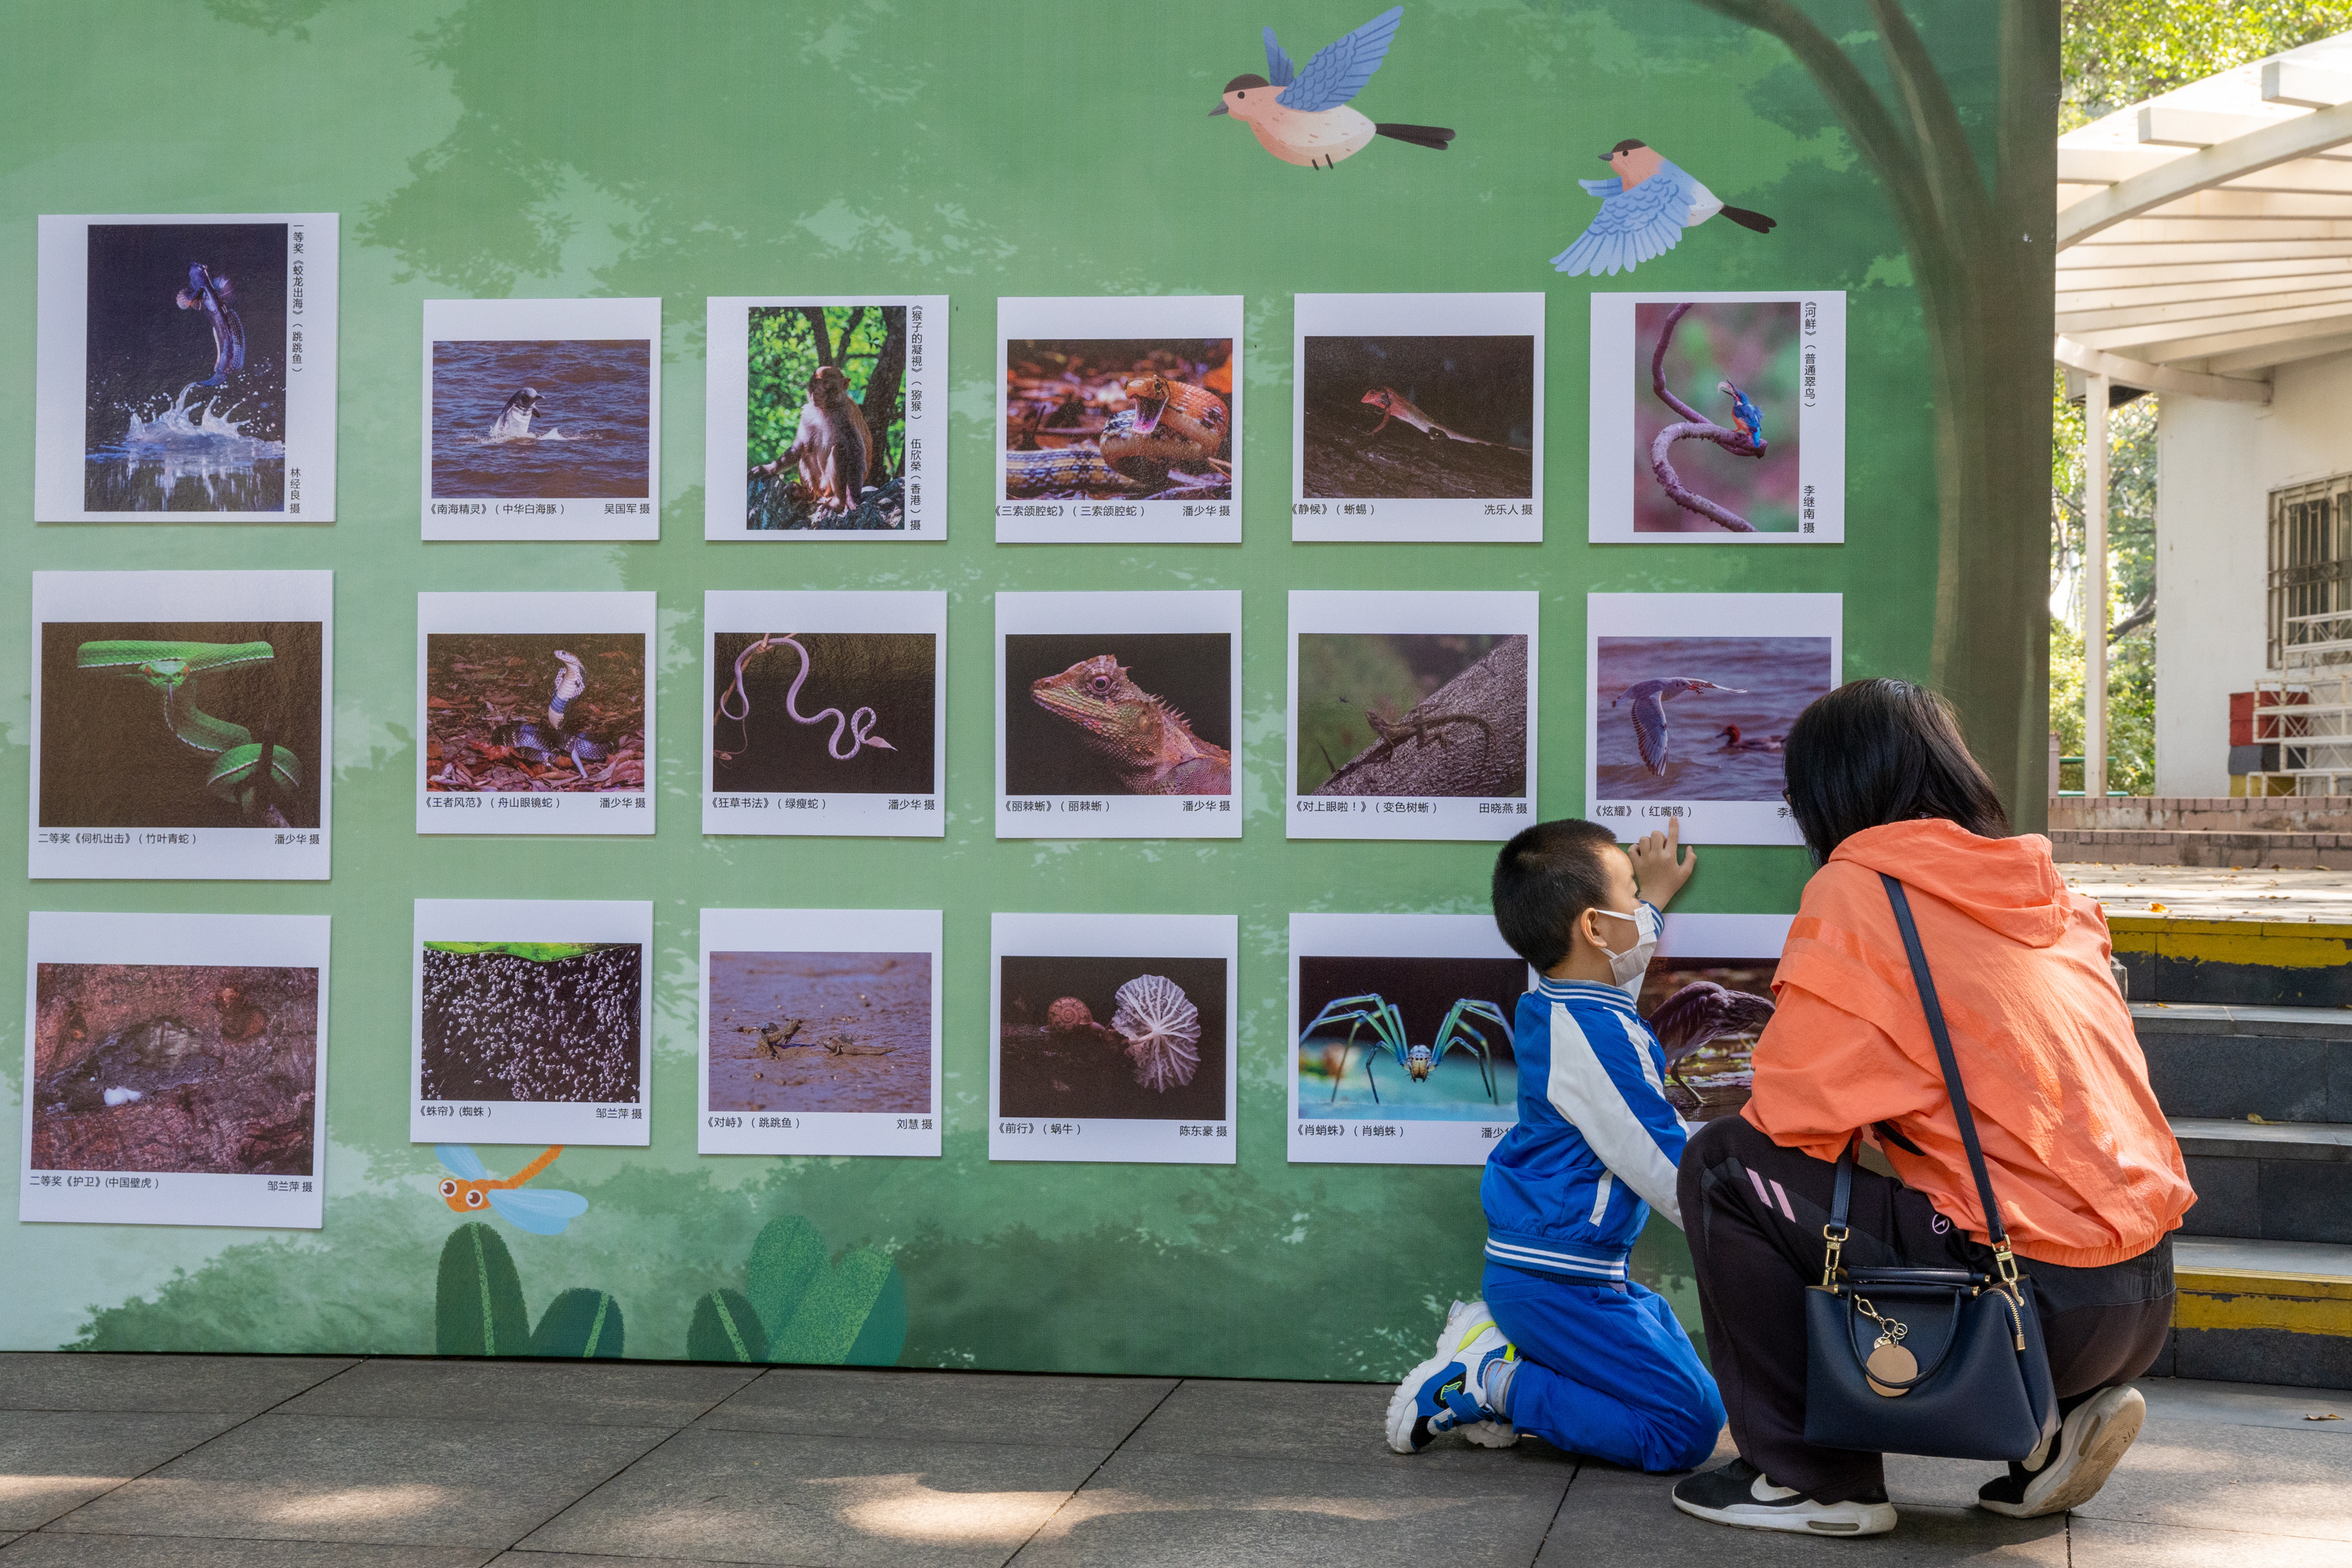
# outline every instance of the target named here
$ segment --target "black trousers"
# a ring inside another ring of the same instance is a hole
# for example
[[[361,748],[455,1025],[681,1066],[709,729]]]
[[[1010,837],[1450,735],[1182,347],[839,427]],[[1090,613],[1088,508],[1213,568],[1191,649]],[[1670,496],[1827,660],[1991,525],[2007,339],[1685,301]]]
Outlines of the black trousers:
[[[1882,1456],[1808,1445],[1803,1438],[1807,1344],[1802,1294],[1820,1280],[1835,1166],[1776,1143],[1736,1114],[1704,1124],[1687,1144],[1679,1170],[1679,1200],[1694,1259],[1710,1358],[1738,1451],[1775,1482],[1828,1503],[1866,1494],[1884,1484]],[[2137,1258],[2101,1268],[2071,1268],[2019,1259],[2034,1289],[2061,1410],[2146,1372],[2164,1345],[2175,1291],[2169,1237]],[[1855,1171],[1843,1260],[1850,1266],[1965,1267],[1991,1273],[1992,1254],[1933,1208],[1927,1198],[1887,1176]]]

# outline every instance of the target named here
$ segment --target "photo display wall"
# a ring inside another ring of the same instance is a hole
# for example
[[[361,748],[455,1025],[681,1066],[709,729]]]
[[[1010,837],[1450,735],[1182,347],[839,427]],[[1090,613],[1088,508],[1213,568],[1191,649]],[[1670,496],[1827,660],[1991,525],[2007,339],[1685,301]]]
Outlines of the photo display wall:
[[[25,1026],[0,1347],[427,1354],[484,1346],[483,1301],[520,1302],[500,1352],[1173,1374],[1203,1371],[1202,1312],[1237,1376],[1392,1378],[1481,1268],[1477,1167],[1518,1114],[1516,1007],[1534,979],[1487,912],[1495,853],[1526,826],[1587,816],[1627,843],[1671,826],[1699,858],[1641,993],[1686,1119],[1736,1112],[1808,862],[1781,796],[1785,736],[1805,704],[1852,676],[1923,673],[1935,612],[1937,513],[1928,344],[1901,233],[1864,163],[1824,163],[1843,124],[1792,61],[1766,87],[1725,85],[1703,134],[1661,82],[1548,16],[1500,23],[1408,5],[1360,89],[1362,138],[1309,159],[1200,84],[1265,68],[1268,19],[1303,63],[1362,16],[1018,15],[918,3],[934,75],[878,33],[840,58],[803,56],[784,16],[669,19],[583,0],[571,81],[541,81],[517,40],[468,16],[436,35],[450,64],[312,49],[229,17],[184,18],[184,58],[379,108],[426,96],[450,111],[415,132],[325,130],[278,213],[245,213],[175,151],[165,213],[102,149],[179,145],[192,98],[75,110],[27,239],[37,291],[27,451],[0,462],[20,500],[23,721],[4,737],[26,800]],[[781,49],[801,63],[800,108],[763,145],[727,117]],[[1696,42],[1633,0],[1603,0],[1632,39],[1744,63],[1763,45],[1724,23]],[[1680,1234],[1657,1222],[1633,1268],[1696,1324]],[[598,116],[652,123],[644,75],[692,69],[656,147],[589,132]],[[485,220],[479,182],[560,168],[544,188]],[[1971,62],[1960,27],[1937,26],[1932,58]],[[872,115],[873,73],[902,80],[906,104]],[[1020,115],[1047,88],[1065,135]]]

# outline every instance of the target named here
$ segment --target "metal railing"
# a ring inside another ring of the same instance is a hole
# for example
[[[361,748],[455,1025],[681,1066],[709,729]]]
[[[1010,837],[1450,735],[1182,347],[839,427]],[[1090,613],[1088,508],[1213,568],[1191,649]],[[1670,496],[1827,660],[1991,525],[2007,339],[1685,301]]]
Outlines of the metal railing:
[[[2352,609],[2333,609],[2280,617],[2279,679],[2257,683],[2254,710],[2254,742],[2279,748],[2277,767],[2247,774],[2249,793],[2329,796],[2352,793]]]

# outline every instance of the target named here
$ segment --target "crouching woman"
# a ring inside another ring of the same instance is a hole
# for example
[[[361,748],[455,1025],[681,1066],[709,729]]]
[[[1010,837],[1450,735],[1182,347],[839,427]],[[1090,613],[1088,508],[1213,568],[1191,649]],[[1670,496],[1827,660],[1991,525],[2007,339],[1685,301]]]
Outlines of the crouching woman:
[[[1805,1288],[1820,1281],[1836,1158],[1857,1130],[1883,1158],[1854,1173],[1846,1265],[1994,1268],[1982,1209],[1882,872],[1906,886],[2012,1246],[2035,1294],[2063,1420],[2057,1438],[1982,1487],[1979,1506],[2020,1518],[2060,1511],[2095,1493],[2137,1432],[2145,1405],[2127,1382],[2149,1368],[2163,1345],[2174,1295],[2170,1235],[2193,1200],[2179,1148],[2152,1092],[2128,1009],[2112,976],[2108,931],[2097,903],[2068,889],[2042,836],[2011,836],[2002,809],[1943,700],[1911,683],[1876,679],[1844,685],[1806,709],[1786,741],[1787,800],[1820,868],[1808,882],[1774,980],[1779,1009],[1754,1049],[1754,1095],[1740,1115],[1709,1122],[1687,1143],[1678,1178],[1708,1343],[1738,1458],[1677,1484],[1676,1507],[1725,1524],[1817,1533],[1870,1534],[1894,1528],[1880,1455],[1807,1444]]]

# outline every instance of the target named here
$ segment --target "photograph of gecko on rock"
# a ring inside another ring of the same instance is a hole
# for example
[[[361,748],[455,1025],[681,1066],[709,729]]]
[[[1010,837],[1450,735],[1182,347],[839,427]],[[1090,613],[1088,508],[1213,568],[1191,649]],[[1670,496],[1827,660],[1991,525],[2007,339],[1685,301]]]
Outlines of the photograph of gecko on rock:
[[[1297,637],[1297,787],[1301,794],[1321,796],[1508,797],[1526,793],[1528,717],[1528,637],[1519,636],[1301,633]]]
[[[1304,343],[1302,496],[1307,499],[1427,499],[1532,500],[1534,493],[1532,447],[1536,437],[1534,337],[1503,336],[1307,336]]]
[[[1003,499],[1230,501],[1233,496],[1232,340],[1100,340],[1049,341],[1013,339],[1007,342]]]
[[[1231,721],[1233,637],[1223,633],[1157,633],[1153,634],[1009,635],[1003,638],[1005,710],[1005,788],[1011,795],[1227,796],[1232,794]]]

